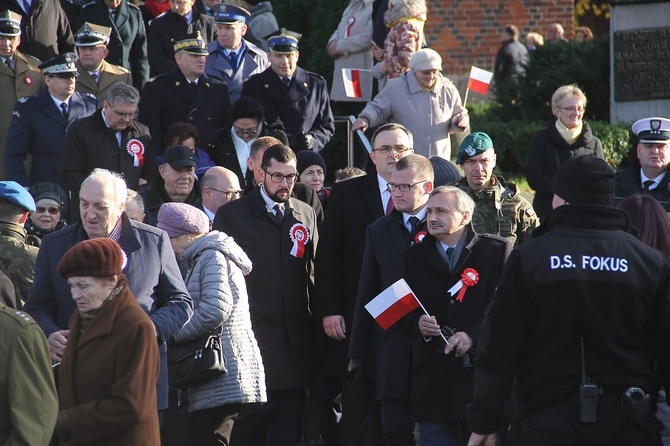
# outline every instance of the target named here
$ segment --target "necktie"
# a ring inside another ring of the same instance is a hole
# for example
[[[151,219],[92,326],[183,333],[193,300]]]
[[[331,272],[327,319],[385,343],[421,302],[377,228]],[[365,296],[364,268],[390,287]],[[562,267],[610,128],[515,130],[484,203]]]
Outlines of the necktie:
[[[234,71],[237,69],[237,57],[236,53],[231,51],[229,54],[229,56],[230,64]]]
[[[91,73],[91,77],[96,84],[98,83],[98,77],[97,73]]]
[[[62,111],[62,113],[66,120],[68,120],[69,116],[68,108],[67,107],[67,103],[63,102],[61,102],[60,107]]]
[[[28,0],[24,0],[22,1],[24,10],[28,15],[30,14],[31,6],[31,2]]]
[[[655,185],[655,181],[651,180],[647,180],[643,182],[642,192],[644,193],[648,193],[650,192],[650,188],[654,183]]]
[[[290,79],[285,77],[283,77],[282,80],[283,83],[288,87],[290,83]]]
[[[276,212],[275,216],[280,226],[282,225],[283,219],[283,212],[282,207],[280,204],[276,204],[273,208],[277,211]]]
[[[410,224],[410,234],[414,234],[415,231],[420,221],[418,217],[414,216],[412,216],[408,219],[408,223]]]
[[[454,248],[452,247],[448,247],[445,252],[447,260],[450,261],[453,254]]]
[[[13,64],[12,66],[12,61],[10,57],[8,57],[4,59],[4,61],[5,65],[12,71],[14,71]]]
[[[391,197],[389,195],[389,199],[386,206],[385,213],[387,215],[389,215],[394,209],[394,205]]]
[[[194,80],[193,82],[190,82],[190,85],[194,93],[195,91],[196,93],[197,88],[197,84]]]

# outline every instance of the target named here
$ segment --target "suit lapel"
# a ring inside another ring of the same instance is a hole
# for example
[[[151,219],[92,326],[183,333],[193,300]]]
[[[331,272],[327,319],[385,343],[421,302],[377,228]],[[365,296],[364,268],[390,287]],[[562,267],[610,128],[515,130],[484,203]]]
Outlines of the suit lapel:
[[[375,219],[381,218],[384,214],[384,210],[382,206],[381,194],[379,190],[377,178],[377,173],[370,173],[367,175],[368,179],[366,183],[366,189],[364,193],[364,197],[368,207]]]
[[[115,22],[117,29],[123,28],[127,22],[129,18],[129,14],[127,5],[122,1],[119,7],[118,7],[115,19]]]
[[[37,99],[39,106],[43,113],[63,125],[68,125],[60,109],[58,109],[51,97],[47,89],[45,89]],[[72,113],[69,115],[72,116]]]
[[[298,102],[309,94],[309,85],[306,71],[298,67],[295,72],[295,74],[289,87],[287,95],[282,108],[285,109]]]
[[[177,96],[189,107],[190,107],[194,99],[194,94],[192,88],[189,83],[178,68],[174,68],[169,75],[174,89]]]
[[[73,122],[83,116],[86,108],[83,100],[79,93],[75,92],[70,100],[70,104],[68,120],[68,126]]]

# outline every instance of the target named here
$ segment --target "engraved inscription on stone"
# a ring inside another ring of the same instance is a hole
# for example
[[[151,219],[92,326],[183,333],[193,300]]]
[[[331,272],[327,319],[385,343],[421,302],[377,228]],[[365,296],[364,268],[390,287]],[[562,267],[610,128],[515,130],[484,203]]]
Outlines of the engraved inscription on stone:
[[[627,101],[670,98],[670,28],[656,28],[614,32],[614,51],[612,60],[614,65],[614,99],[619,102]]]

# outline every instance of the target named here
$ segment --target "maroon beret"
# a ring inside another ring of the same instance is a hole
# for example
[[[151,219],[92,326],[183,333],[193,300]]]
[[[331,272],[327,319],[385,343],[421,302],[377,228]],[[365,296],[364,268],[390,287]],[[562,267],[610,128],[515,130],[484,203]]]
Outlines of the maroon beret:
[[[126,256],[117,242],[107,238],[95,238],[80,242],[69,249],[60,260],[57,270],[59,275],[66,279],[74,276],[89,277],[102,277],[122,274],[122,270],[126,263]]]

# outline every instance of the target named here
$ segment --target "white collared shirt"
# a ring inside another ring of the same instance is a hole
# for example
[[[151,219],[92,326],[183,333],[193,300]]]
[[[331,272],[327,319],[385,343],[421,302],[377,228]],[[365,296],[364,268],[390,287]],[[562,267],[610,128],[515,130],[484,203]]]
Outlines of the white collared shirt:
[[[263,199],[268,209],[275,215],[276,215],[277,211],[274,207],[276,205],[280,205],[280,206],[283,210],[284,214],[286,211],[286,203],[279,203],[275,202],[269,197],[264,189],[264,185],[260,185],[260,192]]]
[[[378,173],[377,175],[378,183],[381,197],[382,199],[382,208],[385,212],[388,205],[389,200],[391,200],[391,193],[387,187],[387,181],[382,178]]]
[[[111,127],[106,118],[104,109],[100,111],[104,122],[107,127],[111,129]],[[116,131],[115,135],[119,146],[121,145],[122,137],[122,133],[118,131]]]
[[[657,188],[667,172],[667,170],[664,171],[654,179],[650,178],[647,177],[641,167],[640,172],[641,183],[640,186],[643,187],[645,181],[652,181],[655,183],[649,186],[648,190],[652,190]]]
[[[427,210],[425,205],[420,211],[413,215],[414,214],[403,213],[403,222],[406,228],[411,231],[412,230],[411,225],[410,223],[409,225],[409,218],[413,216],[417,217],[420,221],[424,220],[426,218]]]

